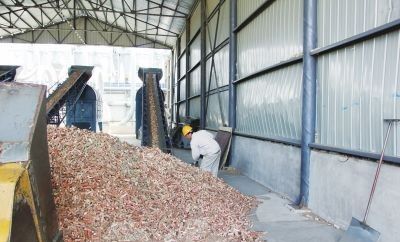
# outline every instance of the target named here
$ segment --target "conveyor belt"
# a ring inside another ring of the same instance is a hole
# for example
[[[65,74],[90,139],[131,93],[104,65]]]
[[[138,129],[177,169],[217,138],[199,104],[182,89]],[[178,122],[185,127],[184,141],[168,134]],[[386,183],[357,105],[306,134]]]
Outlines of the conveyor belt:
[[[170,152],[171,146],[167,131],[167,125],[164,112],[164,97],[158,81],[159,76],[157,74],[149,72],[151,73],[144,73],[144,83],[142,96],[143,100],[142,105],[143,109],[142,124],[142,146],[158,147],[165,152]]]
[[[15,80],[16,73],[16,69],[20,66],[10,66],[0,65],[0,82],[11,82]]]
[[[59,125],[62,121],[65,116],[60,118],[60,111],[67,101],[74,103],[78,100],[80,95],[83,91],[87,83],[91,76],[93,67],[91,66],[72,66],[69,71],[69,77],[62,83],[48,96],[46,106],[46,111],[48,123],[55,124]]]
[[[71,73],[71,75],[47,98],[46,108],[46,112],[49,113],[55,108],[56,104],[61,104],[58,102],[62,101],[63,97],[65,97],[66,93],[75,85],[82,73],[78,71]],[[60,105],[63,106],[64,102]]]

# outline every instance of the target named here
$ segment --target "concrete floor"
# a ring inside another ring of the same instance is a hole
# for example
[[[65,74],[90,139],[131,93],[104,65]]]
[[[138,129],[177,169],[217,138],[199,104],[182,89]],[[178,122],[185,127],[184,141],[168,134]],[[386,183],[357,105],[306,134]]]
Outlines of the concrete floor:
[[[245,176],[240,174],[234,170],[228,170],[226,171],[220,171],[218,176],[230,185],[244,194],[251,196],[255,196],[261,203],[257,207],[250,216],[252,223],[252,229],[256,231],[261,231],[265,232],[264,239],[270,242],[337,242],[343,234],[342,230],[337,229],[333,226],[323,221],[308,210],[300,209],[294,209],[290,206],[291,202],[279,195],[271,191],[267,188],[252,180]],[[192,162],[190,150],[173,149],[173,155],[188,163]]]

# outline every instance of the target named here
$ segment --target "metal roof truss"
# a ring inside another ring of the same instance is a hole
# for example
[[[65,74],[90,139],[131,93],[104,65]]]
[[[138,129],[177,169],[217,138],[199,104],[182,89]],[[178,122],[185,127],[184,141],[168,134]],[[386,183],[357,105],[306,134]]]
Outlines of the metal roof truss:
[[[48,1],[38,0],[0,0],[0,34],[1,42],[59,43],[90,44],[103,44],[107,45],[162,48],[172,48],[176,41],[196,0],[52,0]]]

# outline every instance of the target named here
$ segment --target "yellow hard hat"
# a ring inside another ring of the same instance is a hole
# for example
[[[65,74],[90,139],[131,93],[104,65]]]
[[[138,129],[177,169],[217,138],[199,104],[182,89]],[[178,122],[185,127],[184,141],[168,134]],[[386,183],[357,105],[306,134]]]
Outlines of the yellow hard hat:
[[[192,127],[189,125],[184,125],[182,129],[182,133],[184,137],[185,136],[189,133],[192,132]]]

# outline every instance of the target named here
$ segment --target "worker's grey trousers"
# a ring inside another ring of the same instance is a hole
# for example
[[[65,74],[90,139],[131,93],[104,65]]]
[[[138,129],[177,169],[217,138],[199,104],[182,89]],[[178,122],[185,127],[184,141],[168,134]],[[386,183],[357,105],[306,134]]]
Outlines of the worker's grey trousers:
[[[200,169],[207,171],[212,173],[213,176],[217,177],[221,152],[219,151],[218,153],[204,156],[200,163]]]

